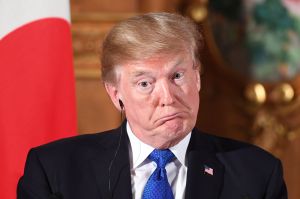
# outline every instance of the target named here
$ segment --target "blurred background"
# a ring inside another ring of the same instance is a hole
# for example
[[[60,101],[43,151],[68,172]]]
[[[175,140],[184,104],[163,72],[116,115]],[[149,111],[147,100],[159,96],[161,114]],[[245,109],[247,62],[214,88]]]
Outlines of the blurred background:
[[[300,61],[300,0],[233,0],[229,1],[215,0],[77,0],[71,0],[72,29],[76,83],[78,120],[78,130],[80,134],[93,133],[117,127],[121,122],[120,115],[110,101],[101,83],[100,74],[99,50],[102,40],[107,32],[117,22],[140,13],[163,11],[180,13],[190,17],[198,24],[206,39],[205,49],[202,53],[202,83],[200,111],[197,126],[208,133],[241,140],[258,145],[276,156],[282,160],[290,199],[300,199],[300,155],[300,101],[299,97],[300,81],[299,77]]]

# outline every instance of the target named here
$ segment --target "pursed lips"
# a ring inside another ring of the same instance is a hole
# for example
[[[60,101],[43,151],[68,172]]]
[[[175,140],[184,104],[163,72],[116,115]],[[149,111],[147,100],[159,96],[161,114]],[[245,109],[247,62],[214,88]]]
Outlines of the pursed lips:
[[[174,119],[180,117],[184,117],[182,116],[186,113],[182,112],[178,112],[170,114],[169,114],[165,116],[161,117],[154,122],[157,123],[160,125],[166,122]]]

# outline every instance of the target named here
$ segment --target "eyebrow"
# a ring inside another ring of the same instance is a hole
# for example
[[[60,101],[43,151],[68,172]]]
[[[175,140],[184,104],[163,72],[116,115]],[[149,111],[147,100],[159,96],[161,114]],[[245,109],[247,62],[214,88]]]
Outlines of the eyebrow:
[[[179,58],[172,67],[173,68],[174,68],[183,63],[185,59],[183,58]]]
[[[137,69],[136,71],[132,72],[132,76],[135,77],[143,76],[144,75],[151,74],[151,72],[150,71],[146,71],[141,69],[142,70]]]

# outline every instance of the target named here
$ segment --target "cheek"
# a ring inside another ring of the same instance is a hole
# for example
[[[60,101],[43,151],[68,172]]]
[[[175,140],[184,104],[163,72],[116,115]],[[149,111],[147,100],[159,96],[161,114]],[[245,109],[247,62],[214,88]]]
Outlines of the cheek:
[[[184,90],[186,92],[184,92],[189,101],[199,101],[199,96],[198,85],[194,82],[192,83],[189,84],[189,86],[188,84]]]
[[[192,111],[198,112],[200,98],[199,100],[199,93],[197,92],[193,92],[188,96],[189,98],[189,102],[191,105]]]
[[[128,114],[135,118],[140,119],[147,117],[148,114],[150,114],[152,109],[151,110],[152,104],[151,105],[150,100],[147,98],[141,96],[139,97],[127,98],[127,107],[128,107],[126,111],[127,113]]]
[[[194,86],[196,87],[191,87],[189,88],[187,93],[186,96],[187,103],[188,103],[191,109],[191,111],[195,112],[196,114],[198,111],[200,99],[199,92],[196,85]]]
[[[127,88],[129,89],[124,89],[123,94],[124,99],[127,103],[128,107],[142,107],[144,102],[145,101],[144,96],[138,95],[140,94],[136,92],[134,88],[130,87]]]

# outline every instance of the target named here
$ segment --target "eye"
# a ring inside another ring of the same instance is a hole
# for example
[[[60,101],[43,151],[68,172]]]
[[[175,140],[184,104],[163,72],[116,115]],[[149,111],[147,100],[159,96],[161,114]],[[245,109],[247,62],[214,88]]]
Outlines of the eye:
[[[146,81],[141,81],[143,82],[139,82],[138,85],[141,87],[146,88],[150,86],[150,83]]]
[[[174,81],[175,80],[178,80],[183,78],[184,74],[183,72],[176,72],[173,76]]]
[[[147,93],[151,92],[151,91],[153,88],[153,81],[145,80],[141,80],[143,81],[139,81],[137,84],[137,87],[140,92]]]
[[[137,83],[137,87],[138,91],[142,93],[147,94],[151,92],[153,88],[153,82],[142,80],[144,81],[141,81]]]

